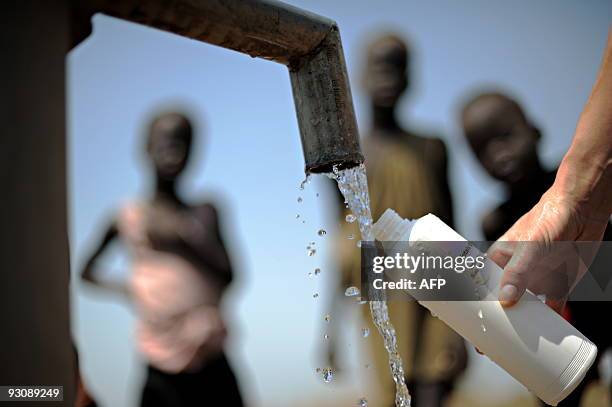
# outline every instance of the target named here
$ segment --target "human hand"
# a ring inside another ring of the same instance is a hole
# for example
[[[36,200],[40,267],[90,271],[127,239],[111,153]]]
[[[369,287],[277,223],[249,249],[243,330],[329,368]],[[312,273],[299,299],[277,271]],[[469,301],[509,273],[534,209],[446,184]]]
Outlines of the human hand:
[[[563,188],[553,185],[533,208],[519,219],[488,251],[489,258],[505,270],[500,285],[499,300],[503,306],[511,306],[517,303],[527,288],[536,295],[544,294],[548,305],[558,312],[562,311],[570,291],[585,272],[595,253],[578,253],[574,241],[600,241],[607,224],[607,217],[601,216],[597,217],[577,199],[563,192]]]

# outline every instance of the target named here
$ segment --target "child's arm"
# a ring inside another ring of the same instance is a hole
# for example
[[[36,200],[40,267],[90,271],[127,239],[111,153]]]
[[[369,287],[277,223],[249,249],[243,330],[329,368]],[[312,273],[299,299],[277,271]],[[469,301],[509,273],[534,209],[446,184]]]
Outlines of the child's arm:
[[[95,268],[95,264],[97,260],[102,254],[110,243],[117,237],[118,233],[117,223],[114,219],[107,229],[102,239],[96,247],[94,251],[89,257],[80,273],[81,279],[86,282],[109,291],[116,292],[127,295],[129,291],[126,285],[122,283],[100,279],[97,275]]]

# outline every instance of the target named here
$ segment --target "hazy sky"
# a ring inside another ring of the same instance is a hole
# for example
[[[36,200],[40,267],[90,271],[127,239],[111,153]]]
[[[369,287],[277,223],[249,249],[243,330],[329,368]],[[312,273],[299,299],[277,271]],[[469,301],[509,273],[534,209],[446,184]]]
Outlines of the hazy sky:
[[[179,104],[198,119],[197,153],[184,189],[191,199],[213,198],[219,206],[238,275],[226,307],[233,334],[229,349],[246,397],[258,406],[287,406],[296,398],[332,398],[362,393],[362,368],[329,387],[313,374],[322,344],[323,316],[333,269],[327,244],[335,237],[330,190],[316,179],[305,192],[297,189],[305,174],[287,68],[283,66],[103,16],[94,17],[94,34],[68,56],[72,265],[80,266],[90,243],[96,240],[106,219],[123,202],[151,192],[141,153],[143,127],[154,111]],[[368,105],[359,84],[364,42],[380,31],[396,31],[409,38],[414,50],[413,87],[400,108],[402,123],[440,135],[446,140],[451,157],[450,172],[458,228],[467,238],[480,239],[480,215],[499,199],[499,189],[477,166],[462,140],[457,121],[458,103],[475,89],[494,84],[516,96],[543,134],[541,151],[547,166],[556,164],[568,146],[578,116],[593,83],[612,16],[610,1],[397,1],[312,1],[290,1],[295,5],[335,19],[340,26],[361,132],[368,128]],[[109,406],[130,406],[137,399],[142,369],[132,350],[132,315],[128,306],[77,286],[73,303],[75,328],[86,378],[96,395]],[[466,386],[509,381],[483,358],[478,358]],[[358,335],[359,321],[347,324],[348,358],[354,364],[362,363],[356,354],[363,341]],[[320,249],[315,257],[307,257],[305,246],[314,240]],[[318,266],[324,272],[312,280],[306,274]],[[315,234],[321,227],[330,231],[323,239]],[[114,267],[126,270],[126,265],[114,260]]]

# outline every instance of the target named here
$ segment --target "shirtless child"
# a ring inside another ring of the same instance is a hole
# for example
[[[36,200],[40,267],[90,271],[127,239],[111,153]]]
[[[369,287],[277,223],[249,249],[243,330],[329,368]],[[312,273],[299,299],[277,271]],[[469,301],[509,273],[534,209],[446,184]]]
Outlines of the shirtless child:
[[[139,349],[148,365],[147,378],[141,400],[141,406],[243,406],[236,380],[222,349],[226,331],[219,309],[220,300],[232,277],[231,264],[220,234],[219,223],[215,207],[208,203],[192,204],[186,202],[177,194],[176,185],[188,162],[192,141],[192,126],[187,118],[178,113],[167,113],[157,117],[151,124],[146,145],[146,152],[155,174],[154,192],[150,198],[124,205],[112,220],[101,241],[88,260],[82,272],[83,279],[100,287],[119,291],[129,296],[138,316],[136,341]],[[127,285],[116,284],[100,278],[95,267],[98,258],[116,237],[129,249],[132,261],[132,272]]]

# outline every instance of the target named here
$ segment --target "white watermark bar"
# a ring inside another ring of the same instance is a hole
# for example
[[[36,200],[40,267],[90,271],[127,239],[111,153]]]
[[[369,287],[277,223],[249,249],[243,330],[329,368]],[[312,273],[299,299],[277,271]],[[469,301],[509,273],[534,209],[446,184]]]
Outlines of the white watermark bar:
[[[25,386],[0,386],[0,402],[7,401],[23,401],[27,402],[40,401],[49,401],[54,402],[59,401],[63,401],[63,386],[39,386],[35,385],[31,386]]]

